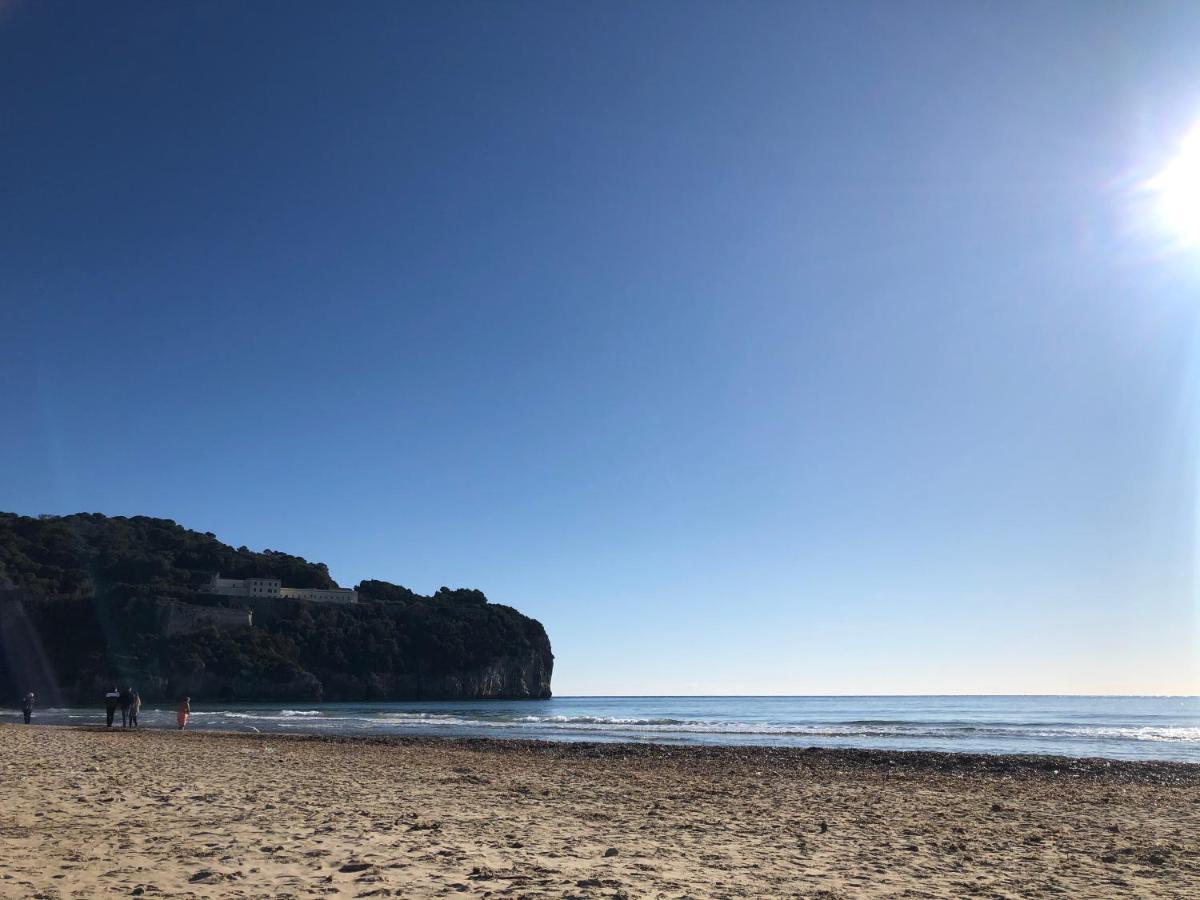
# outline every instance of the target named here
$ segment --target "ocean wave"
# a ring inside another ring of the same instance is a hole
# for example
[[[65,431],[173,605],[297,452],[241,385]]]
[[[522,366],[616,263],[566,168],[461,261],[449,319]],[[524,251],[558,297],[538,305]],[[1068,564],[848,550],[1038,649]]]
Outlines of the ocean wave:
[[[602,734],[651,736],[656,735],[765,736],[802,738],[933,739],[948,741],[985,738],[1064,741],[1200,742],[1200,727],[1182,726],[1036,725],[1021,723],[985,723],[879,720],[857,720],[840,723],[748,722],[660,717],[537,715],[487,718],[445,713],[387,711],[378,713],[329,715],[319,710],[283,710],[267,712],[201,711],[192,715],[211,720],[234,720],[252,723],[278,723],[281,727],[363,731],[424,729],[428,728],[551,733],[560,731]]]
[[[307,703],[301,700],[289,706],[200,704],[193,712],[193,726],[203,730],[256,731],[293,734],[493,737],[544,740],[628,741],[720,745],[837,746],[1017,753],[1047,753],[1139,759],[1173,759],[1200,762],[1200,703],[1194,698],[1177,701],[1055,698],[1034,700],[978,698],[869,700],[816,700],[656,698],[604,698],[592,700],[572,699],[548,702]],[[103,724],[103,707],[40,707],[35,714],[38,724]],[[149,728],[174,726],[173,705],[143,707],[142,720]],[[0,711],[0,721],[10,728],[20,712],[10,707]]]

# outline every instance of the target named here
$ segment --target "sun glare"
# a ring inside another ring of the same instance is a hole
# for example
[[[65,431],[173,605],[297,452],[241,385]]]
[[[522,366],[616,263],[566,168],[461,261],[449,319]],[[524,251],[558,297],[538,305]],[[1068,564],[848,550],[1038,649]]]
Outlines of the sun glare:
[[[1147,188],[1155,194],[1163,226],[1180,242],[1189,245],[1200,245],[1200,125],[1182,141],[1178,155],[1161,171],[1146,183]]]

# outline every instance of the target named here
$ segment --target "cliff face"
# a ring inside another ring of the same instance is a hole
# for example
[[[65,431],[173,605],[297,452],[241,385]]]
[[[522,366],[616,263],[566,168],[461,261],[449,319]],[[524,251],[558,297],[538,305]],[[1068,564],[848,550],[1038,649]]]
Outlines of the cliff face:
[[[520,656],[508,656],[499,658],[480,668],[466,672],[435,676],[399,676],[389,687],[389,692],[428,699],[462,699],[466,698],[495,699],[547,698],[551,696],[550,686],[552,661],[537,653],[530,653]]]
[[[256,676],[233,678],[205,672],[186,673],[169,679],[149,679],[143,689],[143,696],[208,698],[223,701],[268,702],[311,701],[521,699],[545,699],[551,696],[549,670],[539,658],[506,658],[474,671],[444,675],[373,673],[359,683],[355,690],[342,690],[336,677],[332,679],[332,691],[312,673],[301,673],[287,679]]]
[[[464,670],[443,672],[386,670],[382,671],[348,672],[341,668],[315,667],[313,671],[240,672],[234,673],[182,667],[175,667],[165,678],[149,679],[151,690],[167,698],[183,695],[212,698],[224,701],[315,701],[517,699],[545,699],[550,697],[553,658],[547,641],[546,647],[530,647],[522,651],[492,658],[482,665]]]
[[[224,701],[304,701],[522,699],[545,699],[551,696],[550,682],[552,662],[535,653],[497,659],[474,670],[444,674],[372,672],[348,685],[340,673],[327,673],[324,680],[307,671],[288,678],[257,676],[232,678],[202,671],[178,674],[164,683],[152,683],[152,687],[164,696],[183,695],[214,698]]]
[[[0,514],[0,704],[31,690],[56,703],[93,703],[109,686],[134,685],[147,702],[171,701],[186,693],[198,701],[359,700],[549,698],[554,656],[543,625],[512,608],[490,603],[480,591],[442,589],[430,597],[379,580],[360,583],[360,604],[333,605],[279,598],[216,598],[199,592],[216,564],[252,573],[334,587],[325,567],[276,551],[235,550],[163,519],[109,519],[95,515],[36,520]]]
[[[256,601],[254,609],[210,608],[178,601],[95,598],[59,599],[0,593],[0,698],[11,699],[31,689],[54,704],[91,704],[112,685],[136,686],[146,702],[170,702],[185,694],[196,700],[232,702],[479,699],[537,699],[550,697],[553,655],[542,625],[506,607],[484,604],[461,607],[431,600],[408,606],[364,603],[354,607],[328,607],[300,601]]]
[[[38,621],[28,613],[27,604],[36,604],[37,596],[14,591],[0,591],[0,686],[5,692],[0,696],[0,702],[9,702],[31,690],[37,693],[43,705],[62,706],[64,701],[64,691],[55,669],[42,650],[43,643]]]

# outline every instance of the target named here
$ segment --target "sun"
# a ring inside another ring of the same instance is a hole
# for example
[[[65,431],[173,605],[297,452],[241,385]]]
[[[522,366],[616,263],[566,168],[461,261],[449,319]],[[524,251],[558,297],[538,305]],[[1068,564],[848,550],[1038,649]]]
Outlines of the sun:
[[[1156,196],[1158,213],[1164,226],[1180,243],[1192,246],[1200,245],[1200,125],[1183,140],[1178,154],[1161,171],[1146,182],[1146,188]]]

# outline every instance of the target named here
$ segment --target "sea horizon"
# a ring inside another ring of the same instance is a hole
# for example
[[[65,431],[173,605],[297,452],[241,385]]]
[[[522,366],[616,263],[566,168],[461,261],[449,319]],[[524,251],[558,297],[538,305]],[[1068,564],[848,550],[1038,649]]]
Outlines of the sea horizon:
[[[668,699],[677,698],[722,698],[726,700],[752,700],[762,697],[796,698],[801,701],[807,698],[832,698],[841,697],[852,698],[875,697],[1088,697],[1145,697],[1149,698],[1162,697],[1167,699],[1189,700],[1200,698],[1200,694],[1051,694],[1022,694],[1014,691],[1013,694],[556,694],[549,700],[636,700],[640,698],[656,697]]]

